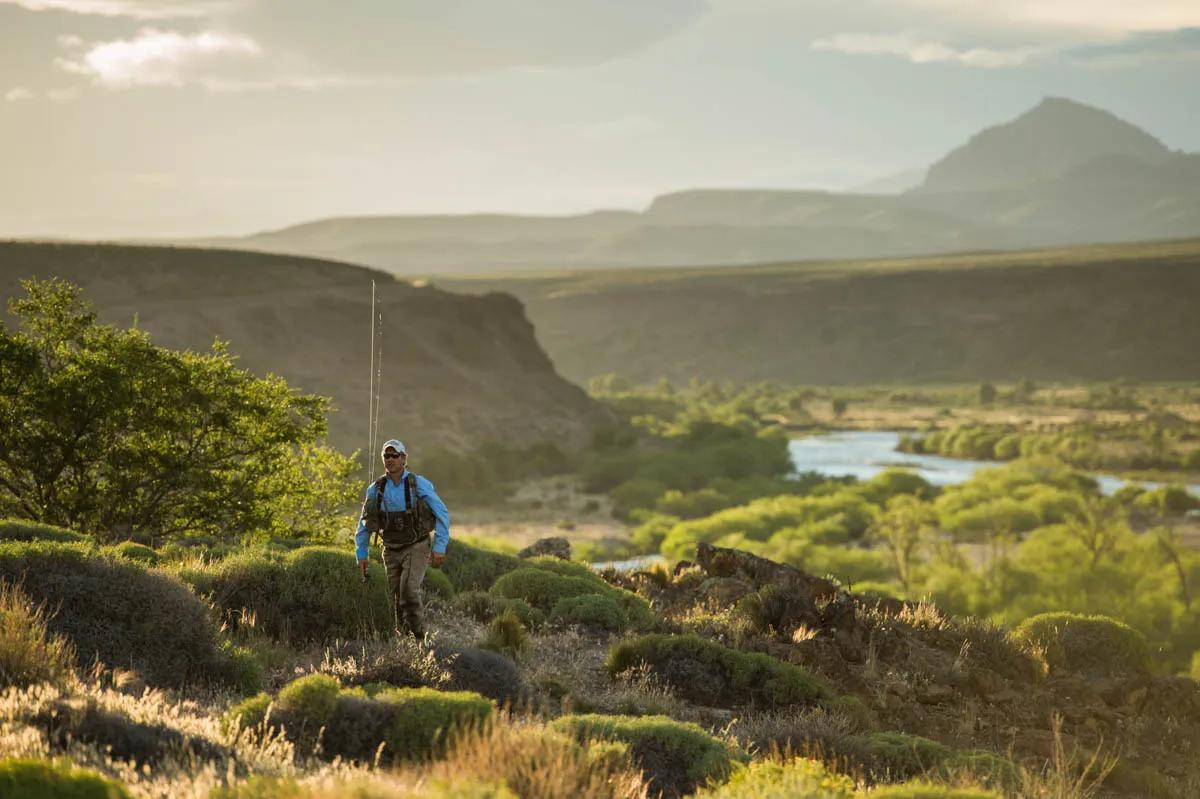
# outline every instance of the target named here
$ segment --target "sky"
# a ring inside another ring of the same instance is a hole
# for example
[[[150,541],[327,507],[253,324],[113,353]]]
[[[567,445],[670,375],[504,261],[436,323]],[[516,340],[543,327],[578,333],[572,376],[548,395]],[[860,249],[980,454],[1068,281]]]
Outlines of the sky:
[[[331,216],[495,212],[568,215],[603,208],[642,209],[659,193],[702,187],[845,189],[931,163],[981,129],[1013,118],[1048,96],[1066,97],[1111,111],[1180,150],[1200,151],[1200,0],[695,0],[0,0],[0,237],[184,237],[243,234]]]

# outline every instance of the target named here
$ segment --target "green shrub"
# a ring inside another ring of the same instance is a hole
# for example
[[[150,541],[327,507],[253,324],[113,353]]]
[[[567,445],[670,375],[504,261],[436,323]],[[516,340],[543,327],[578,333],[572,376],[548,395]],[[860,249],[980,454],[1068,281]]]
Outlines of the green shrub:
[[[82,545],[36,542],[0,544],[0,578],[13,582],[22,581],[26,591],[57,610],[47,622],[48,629],[73,643],[80,666],[90,666],[96,657],[111,667],[133,668],[154,686],[173,686],[222,678],[225,658],[217,648],[218,632],[205,604],[176,579]]]
[[[456,729],[481,724],[491,717],[495,706],[477,693],[467,691],[443,692],[428,688],[407,688],[384,691],[376,699],[393,709],[393,718],[384,735],[384,740],[393,757],[407,760],[427,758],[442,749],[448,733]]]
[[[962,788],[956,788],[925,782],[910,782],[902,785],[886,786],[875,790],[865,795],[867,799],[1002,799],[1001,794],[985,790]]]
[[[712,706],[748,705],[765,708],[814,703],[832,696],[825,686],[802,668],[778,660],[762,653],[744,653],[694,635],[649,634],[620,642],[610,650],[606,667],[614,675],[645,663],[683,698],[696,703]]]
[[[838,715],[847,720],[852,730],[856,732],[872,732],[877,730],[878,721],[873,711],[859,698],[851,695],[842,695],[822,704],[829,711]]]
[[[374,561],[369,568],[370,579],[363,585],[352,551],[318,547],[305,547],[285,553],[249,551],[206,565],[178,570],[180,577],[191,583],[198,592],[210,595],[214,604],[223,611],[227,623],[236,625],[244,609],[253,614],[257,628],[275,639],[294,643],[356,637],[365,632],[390,629],[393,622],[393,608],[383,567]]]
[[[456,595],[454,602],[454,609],[481,622],[489,622],[502,611],[509,610],[515,613],[526,629],[536,629],[545,622],[545,614],[519,599],[509,599],[486,592],[473,590]]]
[[[42,760],[9,758],[0,760],[0,795],[6,799],[129,799],[129,794],[122,786],[91,771],[75,768],[66,763],[59,763]]]
[[[1063,612],[1042,613],[1024,621],[1011,632],[1012,639],[1020,646],[1044,657],[1047,667],[1053,672],[1071,671],[1092,675],[1109,675],[1129,672],[1146,673],[1150,667],[1149,651],[1143,635],[1121,621],[1105,616],[1092,616]]]
[[[940,771],[947,778],[958,779],[966,775],[986,788],[993,788],[1010,792],[1019,787],[1021,780],[1020,770],[1014,762],[993,752],[985,750],[965,750],[955,752],[941,764]]]
[[[0,688],[23,687],[39,683],[48,683],[62,687],[71,677],[75,654],[69,642],[59,635],[48,632],[45,609],[35,606],[31,600],[16,587],[6,582],[0,582]]]
[[[230,642],[224,640],[219,646],[226,659],[219,670],[223,676],[220,681],[232,687],[245,697],[263,689],[266,678],[264,667],[256,654],[248,648],[234,645]]]
[[[551,556],[538,556],[524,560],[525,564],[564,576],[577,577],[589,579],[595,579],[598,575],[588,564],[563,559]]]
[[[315,730],[329,721],[335,710],[340,688],[337,680],[327,675],[313,674],[295,680],[280,690],[276,700],[278,710],[302,721],[305,726]]]
[[[224,716],[222,722],[222,727],[227,731],[256,727],[263,722],[272,703],[272,699],[267,693],[261,693],[245,699],[233,706]]]
[[[695,793],[696,799],[853,799],[857,796],[853,781],[847,777],[829,772],[820,761],[797,758],[789,761],[762,760],[754,762],[747,767],[737,769],[726,784]]]
[[[444,692],[429,688],[397,688],[386,685],[373,685],[342,689],[333,677],[315,673],[294,681],[283,688],[274,701],[264,693],[239,703],[227,713],[223,723],[227,729],[254,727],[262,723],[270,706],[269,728],[279,730],[303,752],[311,752],[323,727],[326,732],[322,738],[322,756],[372,762],[383,743],[385,761],[425,758],[439,751],[447,733],[457,728],[486,721],[495,709],[492,702],[476,693],[468,691]]]
[[[445,562],[442,568],[456,592],[475,590],[487,590],[500,576],[521,566],[521,561],[514,556],[473,546],[453,538],[449,543]]]
[[[424,582],[424,591],[427,596],[432,595],[448,601],[453,599],[455,595],[455,589],[450,580],[441,569],[428,568],[425,573]]]
[[[516,612],[511,608],[506,608],[492,619],[484,639],[480,644],[482,648],[508,655],[515,658],[527,647],[527,639],[526,630]]]
[[[670,797],[690,792],[707,781],[721,779],[729,774],[735,764],[735,755],[718,739],[708,734],[696,724],[679,722],[663,716],[626,717],[590,714],[564,716],[553,722],[552,727],[573,736],[582,743],[594,740],[613,740],[628,743],[633,758],[649,779],[652,790],[660,790]]]
[[[148,566],[156,566],[159,561],[159,554],[151,547],[131,541],[125,541],[112,547],[115,554],[128,560],[138,562]]]
[[[507,598],[523,600],[533,607],[545,612],[550,611],[557,602],[563,598],[591,594],[608,593],[609,587],[597,577],[588,578],[565,576],[537,568],[526,567],[511,571],[497,579],[490,589],[493,594]]]
[[[939,767],[951,756],[951,750],[938,742],[919,736],[898,732],[878,732],[859,737],[860,748],[867,756],[869,770],[876,775],[902,779],[914,776]]]
[[[598,594],[590,594],[564,598],[555,604],[549,616],[550,623],[562,625],[577,625],[602,629],[614,632],[619,632],[625,629],[628,624],[628,618],[618,601],[612,597]]]
[[[0,520],[0,542],[9,541],[48,541],[62,543],[86,543],[92,540],[89,537],[60,527],[25,520],[13,519]]]

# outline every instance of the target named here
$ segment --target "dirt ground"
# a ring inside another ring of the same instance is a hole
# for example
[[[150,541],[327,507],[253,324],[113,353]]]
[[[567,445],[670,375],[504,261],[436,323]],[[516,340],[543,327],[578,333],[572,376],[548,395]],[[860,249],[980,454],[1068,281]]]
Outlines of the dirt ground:
[[[454,514],[455,535],[493,539],[519,550],[541,538],[554,536],[565,537],[574,544],[629,540],[629,529],[611,516],[611,501],[607,496],[582,492],[572,477],[553,477],[529,482],[521,486],[501,507],[466,508]]]

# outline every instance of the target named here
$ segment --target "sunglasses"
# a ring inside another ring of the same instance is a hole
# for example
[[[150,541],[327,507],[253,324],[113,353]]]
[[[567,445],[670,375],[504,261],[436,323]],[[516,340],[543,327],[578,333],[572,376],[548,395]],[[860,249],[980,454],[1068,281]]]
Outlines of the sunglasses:
[[[385,460],[386,459],[392,459],[399,458],[407,454],[405,453],[386,452],[383,456]]]

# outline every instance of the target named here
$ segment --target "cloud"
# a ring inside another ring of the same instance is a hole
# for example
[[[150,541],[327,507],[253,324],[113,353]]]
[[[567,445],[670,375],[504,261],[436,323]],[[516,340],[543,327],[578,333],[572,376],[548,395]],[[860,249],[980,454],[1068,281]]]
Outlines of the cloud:
[[[52,89],[46,92],[46,97],[55,102],[67,102],[72,101],[78,98],[80,94],[80,90],[76,87],[67,87],[65,88]]]
[[[1115,68],[1143,65],[1153,62],[1180,61],[1191,61],[1200,62],[1200,26],[1168,32],[1145,32],[1124,37],[1117,41],[1074,48],[1066,54],[1073,63],[1086,67]]]
[[[180,20],[180,24],[159,24],[126,34],[60,38],[60,45],[68,54],[55,61],[59,67],[110,88],[198,84],[218,89],[259,88],[282,85],[312,87],[389,81],[422,76],[466,75],[518,67],[567,68],[595,65],[644,49],[682,29],[707,11],[709,0],[463,0],[432,2],[428,0],[0,0],[32,10],[53,10],[136,20]]]
[[[1140,0],[1134,4],[1126,0],[1006,0],[1000,3],[993,0],[900,0],[901,4],[933,10],[943,15],[984,23],[1004,23],[1086,33],[1116,35],[1147,31],[1166,31],[1189,27],[1200,26],[1200,4],[1192,0]]]
[[[34,93],[28,89],[23,87],[14,87],[7,92],[4,97],[6,102],[17,102],[31,100],[35,97]]]
[[[171,0],[0,0],[0,4],[14,4],[33,11],[62,11],[84,15],[123,16],[146,20],[197,17],[203,17],[226,10],[235,6],[234,0],[195,0],[191,1]]]
[[[884,34],[842,33],[829,37],[818,39],[812,43],[814,49],[854,55],[883,55],[899,57],[918,64],[946,62],[955,62],[974,67],[995,68],[1019,66],[1040,55],[1043,51],[1035,47],[1019,47],[1008,49],[997,49],[981,47],[959,48],[939,42],[920,39],[907,34]]]
[[[59,59],[57,63],[63,70],[89,77],[94,83],[111,88],[127,88],[137,86],[180,86],[210,78],[214,79],[234,68],[232,62],[254,59],[261,55],[261,49],[255,40],[243,35],[211,32],[188,34],[144,28],[133,39],[104,42],[89,45],[75,43],[72,48],[83,50],[77,56]]]

